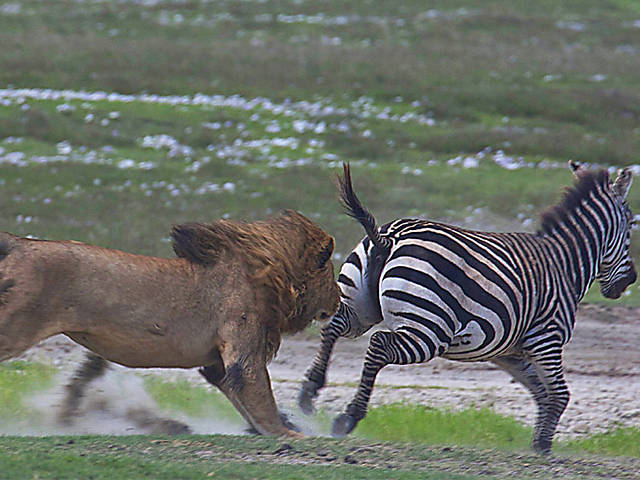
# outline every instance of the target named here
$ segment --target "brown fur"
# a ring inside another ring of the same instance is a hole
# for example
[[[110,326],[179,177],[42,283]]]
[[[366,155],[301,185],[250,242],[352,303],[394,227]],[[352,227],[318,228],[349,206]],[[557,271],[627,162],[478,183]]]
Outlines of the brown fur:
[[[333,267],[329,259],[334,240],[315,224],[296,212],[288,211],[281,216],[261,222],[247,223],[221,221],[210,224],[184,224],[173,228],[174,250],[179,258],[169,259],[142,256],[69,241],[39,241],[0,233],[0,361],[15,356],[44,338],[62,332],[107,360],[133,367],[206,367],[209,376],[253,427],[261,433],[297,435],[284,425],[275,406],[266,364],[277,351],[282,334],[304,329],[314,317],[332,315],[339,304],[339,291],[333,277]]]

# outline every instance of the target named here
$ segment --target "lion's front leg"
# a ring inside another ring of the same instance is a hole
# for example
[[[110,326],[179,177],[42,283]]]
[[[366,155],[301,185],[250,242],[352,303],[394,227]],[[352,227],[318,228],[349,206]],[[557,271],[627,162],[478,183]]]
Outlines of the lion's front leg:
[[[266,337],[263,325],[257,325],[245,320],[242,325],[242,335],[228,335],[234,340],[224,342],[220,350],[221,361],[200,370],[201,374],[211,383],[218,387],[247,421],[259,434],[281,435],[299,437],[303,436],[289,427],[290,423],[286,424],[277,408],[271,386],[269,374],[266,367],[265,342]]]
[[[244,409],[233,393],[231,387],[233,383],[230,379],[230,377],[226,377],[226,370],[219,352],[216,352],[215,362],[198,370],[201,375],[212,385],[213,385],[223,392],[227,398],[249,424],[253,430],[255,428],[250,417],[246,413]]]
[[[232,384],[226,376],[225,368],[221,358],[218,352],[218,357],[214,363],[205,367],[200,368],[198,371],[211,385],[213,385],[223,392],[230,402],[249,424],[251,429],[257,432],[250,416],[247,415],[244,409],[232,391],[231,386]]]
[[[247,415],[243,406],[238,400],[236,396],[232,394],[222,381],[225,373],[223,368],[219,365],[214,365],[216,364],[201,368],[198,371],[209,383],[215,386],[223,392],[248,423],[250,426],[246,433],[256,434],[260,434],[260,432],[253,424],[253,419],[248,415]],[[298,431],[296,426],[291,422],[286,414],[279,412],[279,415],[284,425],[289,429],[294,431]]]
[[[222,380],[216,384],[234,406],[254,429],[261,434],[280,435],[298,437],[304,436],[285,425],[284,419],[277,408],[271,387],[269,375],[265,363],[248,359],[242,359],[230,366]],[[201,370],[206,379],[208,373],[206,369]]]

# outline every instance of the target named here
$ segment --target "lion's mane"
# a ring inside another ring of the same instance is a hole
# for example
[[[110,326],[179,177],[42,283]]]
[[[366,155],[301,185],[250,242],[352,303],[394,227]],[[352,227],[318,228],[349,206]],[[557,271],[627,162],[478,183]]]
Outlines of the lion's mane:
[[[257,287],[265,288],[268,293],[269,299],[264,320],[269,331],[271,356],[275,353],[280,345],[280,333],[293,333],[303,330],[309,323],[301,313],[304,308],[305,287],[309,273],[317,270],[316,262],[319,254],[329,243],[333,249],[333,241],[329,235],[302,215],[292,210],[286,210],[282,215],[266,220],[252,223],[224,220],[208,224],[200,223],[188,223],[174,226],[171,233],[175,255],[197,264],[213,267],[223,254],[230,254],[243,259],[248,268],[250,281]]]

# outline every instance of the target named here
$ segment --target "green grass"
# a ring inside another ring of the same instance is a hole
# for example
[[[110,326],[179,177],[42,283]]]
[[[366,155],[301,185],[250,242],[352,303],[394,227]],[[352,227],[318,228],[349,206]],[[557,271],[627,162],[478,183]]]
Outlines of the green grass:
[[[566,442],[567,448],[574,451],[579,451],[603,454],[608,455],[622,455],[632,457],[640,458],[640,427],[622,427],[610,432],[592,435],[586,438],[577,439]]]
[[[0,363],[0,418],[15,420],[26,420],[36,413],[32,409],[23,403],[26,396],[34,392],[43,390],[50,386],[57,370],[53,367],[40,364],[19,361]]]
[[[376,470],[360,467],[348,467],[252,464],[243,462],[210,462],[196,466],[186,466],[166,461],[123,458],[106,458],[102,455],[59,455],[38,451],[39,458],[34,462],[31,457],[19,454],[3,460],[5,478],[18,479],[28,479],[90,478],[98,480],[141,478],[151,478],[160,480],[213,478],[236,479],[292,480],[325,478],[331,480],[340,480],[345,478],[366,480],[371,479],[387,480],[389,474],[384,470]],[[402,471],[394,473],[394,478],[410,480],[468,480],[480,477],[454,474]]]
[[[28,453],[18,452],[3,456],[2,463],[3,475],[7,478],[15,479],[24,478],[91,478],[98,479],[127,478],[145,478],[170,479],[177,478],[194,479],[201,478],[205,472],[201,469],[191,468],[165,461],[135,459],[123,457],[110,458],[103,455],[77,453],[73,454],[57,452],[54,447],[53,451],[38,451],[36,456]],[[4,444],[8,439],[3,439]]]
[[[431,408],[420,405],[412,405],[399,403],[376,407],[370,410],[366,418],[357,426],[356,435],[371,439],[390,441],[415,442],[431,444],[460,445],[481,445],[493,448],[526,449],[531,443],[532,429],[524,426],[513,418],[502,416],[486,408],[481,409],[471,408],[459,411]]]
[[[314,455],[317,450],[344,457],[348,449],[333,442],[319,441],[296,442],[289,454],[300,455],[302,461],[297,465],[287,464],[286,457],[274,453],[282,443],[279,439],[270,438],[218,436],[186,436],[178,438],[129,436],[125,437],[95,436],[31,438],[3,437],[0,443],[0,456],[3,478],[20,479],[88,478],[99,479],[141,478],[168,479],[224,478],[233,479],[312,479],[319,478],[388,479],[390,473],[388,469],[343,463],[313,465],[324,458]],[[459,475],[435,471],[419,465],[402,464],[393,468],[393,479],[468,480],[480,478],[474,475]]]
[[[171,411],[180,411],[192,417],[210,417],[212,412],[230,421],[245,422],[226,398],[220,392],[215,389],[197,386],[186,380],[175,381],[171,382],[154,377],[146,377],[145,382],[145,388],[160,408]]]
[[[340,440],[313,438],[286,441],[271,437],[208,435],[190,435],[177,437],[147,436],[3,437],[0,446],[3,478],[19,479],[116,478],[155,478],[159,479],[190,478],[281,479],[347,478],[453,480],[467,480],[483,478],[511,478],[539,480],[557,477],[569,480],[588,480],[600,478],[618,478],[628,480],[636,478],[638,462],[634,459],[619,459],[573,453],[569,455],[562,454],[549,458],[522,452],[506,451],[479,446],[473,447],[453,446],[447,447],[405,443],[375,443],[352,438]]]
[[[525,450],[530,448],[533,430],[510,417],[500,415],[487,408],[478,409],[470,408],[458,411],[431,408],[420,405],[412,405],[397,403],[372,408],[365,419],[359,424],[355,432],[356,436],[373,440],[419,443],[434,445],[482,445],[486,447],[511,450]],[[605,433],[591,435],[583,438],[554,442],[554,452],[577,452],[640,458],[640,428],[634,427],[618,428]]]

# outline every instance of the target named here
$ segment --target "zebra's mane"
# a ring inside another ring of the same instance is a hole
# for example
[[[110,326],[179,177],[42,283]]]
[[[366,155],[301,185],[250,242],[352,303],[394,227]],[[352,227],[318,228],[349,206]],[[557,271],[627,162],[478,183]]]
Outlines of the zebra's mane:
[[[558,225],[566,222],[578,206],[595,190],[599,187],[604,190],[609,188],[609,175],[606,169],[601,169],[596,171],[581,170],[577,172],[577,178],[573,186],[565,188],[564,195],[561,201],[556,205],[549,208],[541,214],[541,224],[537,234],[550,234]]]

